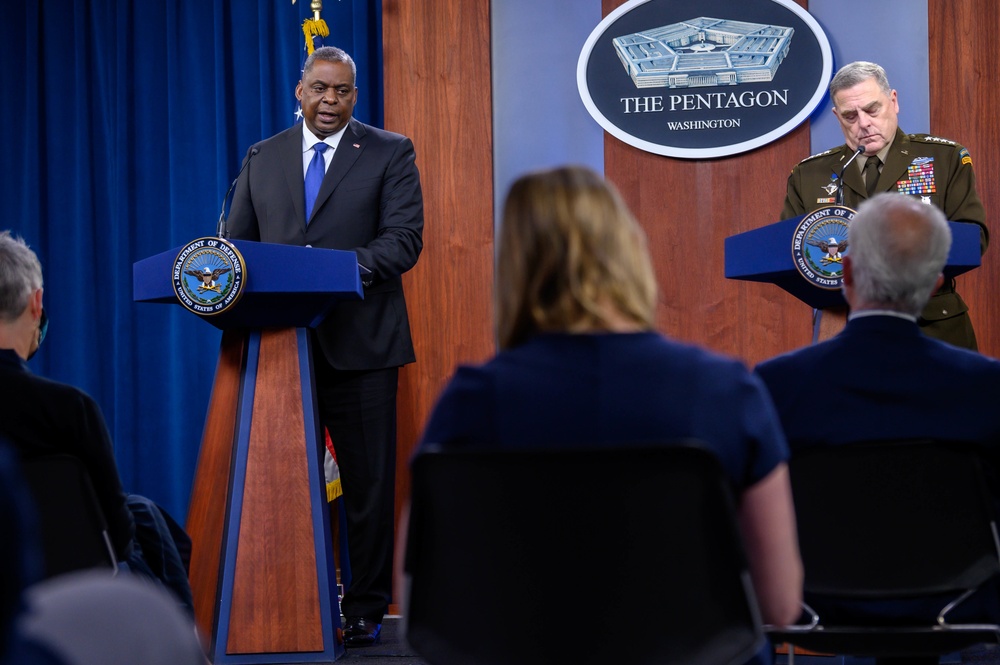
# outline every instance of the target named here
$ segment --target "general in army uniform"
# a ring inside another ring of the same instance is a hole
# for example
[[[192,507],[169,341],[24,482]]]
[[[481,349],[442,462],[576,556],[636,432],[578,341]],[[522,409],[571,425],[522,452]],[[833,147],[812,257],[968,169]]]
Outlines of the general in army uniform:
[[[907,134],[898,128],[898,93],[890,87],[884,69],[875,63],[853,62],[839,70],[829,85],[833,108],[846,140],[844,145],[805,159],[793,168],[788,180],[782,219],[798,216],[837,202],[838,179],[843,171],[843,205],[856,209],[861,202],[879,192],[892,191],[914,196],[941,209],[950,221],[974,223],[980,227],[981,251],[985,251],[989,238],[984,209],[977,192],[971,157],[966,149],[952,141],[924,134]],[[977,344],[967,306],[957,292],[953,278],[948,279],[928,303],[918,321],[924,333],[955,345],[976,350]],[[862,146],[865,150],[849,165],[849,160]]]

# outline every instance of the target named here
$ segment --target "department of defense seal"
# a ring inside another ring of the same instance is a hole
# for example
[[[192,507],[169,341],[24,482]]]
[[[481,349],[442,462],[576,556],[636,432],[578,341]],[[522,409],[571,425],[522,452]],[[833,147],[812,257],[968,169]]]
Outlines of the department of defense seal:
[[[175,294],[182,305],[189,310],[199,315],[210,316],[224,312],[237,303],[242,295],[246,277],[244,260],[237,248],[225,239],[214,237],[203,237],[188,243],[180,252],[174,262],[172,277]]]
[[[833,205],[823,207],[803,217],[795,229],[792,238],[792,254],[795,267],[802,276],[817,287],[828,290],[836,290],[841,287],[843,275],[842,262],[848,248],[848,235],[849,223],[856,213],[853,209],[843,206]]]

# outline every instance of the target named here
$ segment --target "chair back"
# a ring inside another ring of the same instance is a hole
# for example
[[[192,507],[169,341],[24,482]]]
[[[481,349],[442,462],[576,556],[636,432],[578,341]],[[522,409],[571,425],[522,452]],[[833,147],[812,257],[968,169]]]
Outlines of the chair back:
[[[805,566],[805,593],[851,598],[902,598],[960,591],[974,588],[1000,572],[993,508],[978,454],[970,448],[944,442],[922,441],[866,443],[817,448],[792,456],[789,467],[797,519],[800,550]]]
[[[113,571],[117,569],[117,561],[107,530],[107,524],[92,486],[88,472],[79,458],[65,453],[25,459],[22,464],[26,481],[34,500],[39,525],[44,562],[44,576],[48,578],[78,570],[103,567]]]
[[[411,584],[406,618],[408,642],[431,665],[535,663],[706,664],[743,663],[762,643],[760,619],[737,526],[730,487],[714,454],[691,442],[631,449],[582,449],[551,451],[425,449],[413,459],[411,517],[406,558]]]

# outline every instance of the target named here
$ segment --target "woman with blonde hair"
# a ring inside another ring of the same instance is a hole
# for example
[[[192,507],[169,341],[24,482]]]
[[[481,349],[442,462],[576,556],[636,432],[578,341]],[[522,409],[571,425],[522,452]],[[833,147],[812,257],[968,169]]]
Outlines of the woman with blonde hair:
[[[740,498],[739,517],[759,603],[765,622],[785,625],[799,616],[802,577],[787,470],[788,449],[767,392],[741,363],[667,338],[654,331],[656,283],[643,232],[614,187],[588,168],[569,166],[524,175],[513,184],[505,201],[497,262],[496,301],[499,353],[484,365],[460,367],[443,392],[429,420],[422,442],[454,446],[566,448],[584,445],[613,447],[690,438],[701,440],[718,456]]]

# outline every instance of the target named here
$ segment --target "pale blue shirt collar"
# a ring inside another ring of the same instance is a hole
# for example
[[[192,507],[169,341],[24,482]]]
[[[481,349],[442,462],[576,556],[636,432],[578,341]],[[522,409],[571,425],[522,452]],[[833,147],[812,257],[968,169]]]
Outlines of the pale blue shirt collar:
[[[302,123],[303,133],[303,139],[302,143],[303,155],[303,174],[305,173],[314,154],[313,150],[313,146],[321,140],[311,132],[305,122]],[[328,168],[333,154],[337,148],[348,126],[345,124],[344,128],[334,134],[327,137],[322,141],[332,148],[324,152],[325,168]]]
[[[868,309],[859,311],[851,312],[848,317],[848,321],[858,318],[873,316],[889,316],[903,319],[915,323],[917,322],[917,317],[906,313],[891,310],[879,309]]]

